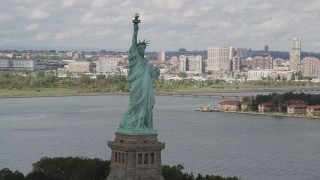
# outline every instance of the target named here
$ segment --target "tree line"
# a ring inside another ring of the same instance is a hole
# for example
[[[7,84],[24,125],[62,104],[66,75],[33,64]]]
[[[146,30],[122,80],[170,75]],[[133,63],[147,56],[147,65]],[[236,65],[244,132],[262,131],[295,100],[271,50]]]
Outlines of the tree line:
[[[99,92],[103,93],[112,92],[129,92],[129,84],[125,75],[97,75],[94,79],[89,75],[83,74],[76,78],[68,73],[67,77],[57,77],[54,72],[34,71],[23,71],[19,72],[13,71],[0,71],[0,89],[9,89],[7,90],[16,89],[20,90],[27,89],[54,88],[61,88],[78,89],[79,93],[85,93],[87,92],[92,93]],[[199,88],[228,86],[224,80],[218,80],[196,81],[186,80],[176,81],[172,80],[170,81],[166,81],[160,78],[160,79],[156,81],[154,85],[155,91],[166,91],[187,90],[191,88],[195,89]]]
[[[84,74],[77,78],[72,77],[70,76],[61,78],[56,76],[54,73],[46,73],[43,71],[35,71],[31,72],[27,71],[22,72],[0,71],[0,89],[25,89],[29,88],[33,89],[42,88],[75,88],[79,89],[79,92],[117,92],[121,91],[124,92],[128,92],[128,85],[127,81],[126,76],[122,75],[108,75],[110,76],[103,75],[99,75],[94,79],[89,76]]]
[[[0,180],[91,180],[105,180],[110,172],[110,161],[98,159],[96,158],[92,159],[81,157],[60,157],[52,158],[44,157],[37,162],[33,164],[33,170],[25,176],[21,172],[17,171],[13,172],[7,168],[3,168],[0,172]],[[184,167],[181,165],[174,166],[164,165],[162,168],[162,173],[165,180],[240,180],[236,177],[224,177],[212,175],[204,175],[199,174],[195,177],[191,172],[191,174],[183,172]]]
[[[120,92],[129,92],[129,84],[125,75],[96,75],[95,79],[89,75],[83,74],[76,78],[71,73],[67,73],[67,77],[58,77],[55,72],[33,71],[0,71],[0,89],[19,89],[17,90],[32,89],[39,90],[42,88],[57,88],[75,89],[80,93],[97,93]],[[229,83],[224,80],[217,79],[211,80],[201,81],[183,80],[179,81],[169,80],[167,81],[161,78],[155,82],[154,87],[155,91],[202,91],[219,90],[231,88],[236,89],[248,89],[260,87],[271,86],[283,87],[286,86],[300,86],[304,87],[309,86],[315,86],[319,85],[309,81],[298,82],[294,81],[254,81]]]
[[[258,95],[254,97],[246,97],[242,100],[245,102],[252,102],[253,106],[253,110],[257,110],[257,106],[262,103],[266,102],[270,102],[272,105],[272,109],[275,111],[286,111],[286,107],[285,106],[287,101],[292,100],[301,100],[305,102],[306,104],[311,105],[315,105],[320,104],[320,94],[307,94],[302,92],[300,93],[287,92],[282,94],[274,93],[267,95]]]

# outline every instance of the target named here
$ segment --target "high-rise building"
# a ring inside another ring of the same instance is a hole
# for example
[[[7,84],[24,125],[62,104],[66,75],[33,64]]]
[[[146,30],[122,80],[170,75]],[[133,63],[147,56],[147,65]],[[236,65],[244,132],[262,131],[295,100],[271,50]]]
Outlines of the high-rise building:
[[[290,60],[290,70],[295,72],[299,72],[297,71],[301,70],[300,67],[300,59],[301,47],[301,43],[297,37],[294,37],[291,43],[291,48],[289,60]]]
[[[213,46],[209,46],[208,48],[208,52],[207,67],[206,71],[230,71],[231,69],[231,61],[235,53],[235,49],[232,47],[225,47]]]
[[[241,59],[246,59],[248,56],[248,52],[247,48],[237,48],[236,51],[236,55]]]
[[[159,60],[165,62],[165,52],[158,52],[158,55],[157,60]]]
[[[240,72],[241,71],[240,67],[241,69],[241,61],[240,57],[236,56],[234,56],[232,60],[232,70],[236,72]]]
[[[203,72],[203,63],[202,56],[199,55],[195,56],[190,56],[180,55],[179,59],[180,65],[179,67],[181,71],[189,73],[197,73],[202,74]]]
[[[84,59],[84,54],[81,52],[74,52],[73,57],[73,58],[78,59]]]
[[[181,48],[177,51],[180,53],[186,53],[187,51],[187,49],[183,48]]]
[[[179,60],[180,65],[179,66],[179,70],[185,72],[188,70],[187,62],[188,63],[187,61],[187,57],[183,55],[180,55]]]
[[[304,59],[303,57],[302,65],[303,63],[302,73],[304,77],[320,77],[320,60],[318,58],[312,57],[305,57]]]
[[[273,69],[273,63],[272,58],[271,56],[265,57],[258,56],[253,58],[252,67],[254,69]]]

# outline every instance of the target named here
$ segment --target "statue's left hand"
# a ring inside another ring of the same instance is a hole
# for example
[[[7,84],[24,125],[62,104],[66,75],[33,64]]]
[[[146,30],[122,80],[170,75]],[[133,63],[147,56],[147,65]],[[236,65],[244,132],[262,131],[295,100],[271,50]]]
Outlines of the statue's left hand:
[[[157,79],[160,75],[160,69],[158,68],[156,68],[156,74],[155,72],[156,78]]]
[[[150,70],[149,68],[149,70],[153,80],[156,80],[160,75],[160,69],[156,67],[152,66],[154,65],[149,65]]]

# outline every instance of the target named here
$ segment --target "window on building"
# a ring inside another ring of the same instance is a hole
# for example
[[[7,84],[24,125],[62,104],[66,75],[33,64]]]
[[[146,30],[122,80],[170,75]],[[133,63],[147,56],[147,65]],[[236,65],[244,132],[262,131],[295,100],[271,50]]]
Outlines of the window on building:
[[[138,155],[138,164],[142,164],[142,154],[140,152]]]
[[[155,158],[155,157],[154,153],[151,153],[150,162],[152,164],[154,164]]]
[[[144,156],[144,164],[148,164],[148,153],[145,153]]]

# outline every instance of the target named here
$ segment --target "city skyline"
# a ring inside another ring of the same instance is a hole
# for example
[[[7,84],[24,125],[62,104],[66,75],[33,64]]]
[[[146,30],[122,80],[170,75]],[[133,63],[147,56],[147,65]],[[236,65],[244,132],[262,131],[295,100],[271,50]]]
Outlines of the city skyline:
[[[320,24],[318,20],[319,16],[320,2],[313,0],[301,2],[297,1],[293,2],[288,0],[281,1],[251,0],[244,2],[222,0],[218,1],[172,1],[168,0],[160,1],[153,0],[144,2],[138,6],[132,0],[122,1],[92,0],[63,0],[59,1],[21,0],[4,0],[0,5],[0,47],[22,46],[39,47],[43,46],[52,47],[81,47],[91,49],[109,49],[128,50],[131,40],[132,26],[131,21],[135,12],[139,12],[141,17],[141,32],[139,36],[142,40],[146,38],[152,41],[148,51],[165,51],[176,50],[183,47],[189,50],[205,50],[210,46],[231,46],[239,48],[263,49],[265,45],[269,45],[269,50],[290,51],[290,42],[293,37],[298,37],[302,43],[301,50],[307,52],[319,52],[320,46],[316,36]]]

